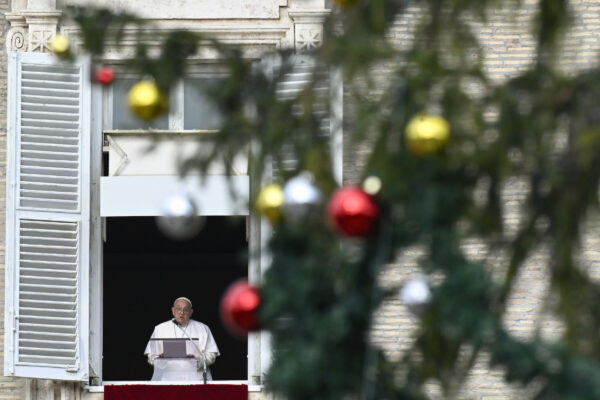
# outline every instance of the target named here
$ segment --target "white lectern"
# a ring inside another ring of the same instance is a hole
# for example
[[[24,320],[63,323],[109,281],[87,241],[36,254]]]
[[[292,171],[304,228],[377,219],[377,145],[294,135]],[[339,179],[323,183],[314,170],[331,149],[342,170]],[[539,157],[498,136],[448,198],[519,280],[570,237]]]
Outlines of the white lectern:
[[[158,358],[154,360],[154,371],[151,381],[202,381],[201,371],[198,370],[198,361],[194,358]]]
[[[198,361],[199,353],[195,346],[191,343],[190,339],[176,338],[166,338],[160,339],[154,338],[150,340],[150,353],[160,355],[154,361],[154,371],[151,381],[203,381],[203,367]],[[207,380],[212,380],[209,368],[207,371]],[[198,340],[196,337],[191,340]],[[194,357],[187,357],[191,355]]]

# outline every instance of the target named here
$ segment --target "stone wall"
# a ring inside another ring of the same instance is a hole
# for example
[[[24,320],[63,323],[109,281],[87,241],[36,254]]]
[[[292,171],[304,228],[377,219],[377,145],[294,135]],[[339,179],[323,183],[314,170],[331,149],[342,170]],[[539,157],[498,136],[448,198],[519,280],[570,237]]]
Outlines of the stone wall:
[[[485,68],[488,76],[493,82],[501,83],[527,69],[533,61],[535,42],[530,33],[530,24],[537,1],[523,0],[520,9],[507,8],[491,13],[487,24],[472,24],[478,33],[485,57]],[[561,331],[561,325],[546,312],[548,286],[547,253],[541,247],[529,259],[520,274],[510,299],[504,323],[512,334],[523,339],[531,338],[537,331],[545,337],[557,337]],[[573,24],[565,38],[559,64],[562,70],[567,73],[597,66],[600,44],[600,0],[572,0]],[[372,341],[382,348],[391,359],[397,360],[412,343],[412,337],[417,321],[402,304],[397,297],[384,303],[376,315],[376,322],[372,334]],[[458,398],[511,400],[531,398],[531,390],[505,385],[501,370],[491,370],[488,366],[489,356],[484,354],[479,359]],[[404,283],[418,274],[418,259],[421,252],[415,248],[406,251],[381,274],[381,284],[387,287],[398,288]],[[509,229],[519,222],[519,208],[528,187],[522,182],[516,179],[505,183],[503,192],[506,215],[505,225]],[[594,220],[590,222],[584,241],[583,261],[592,276],[600,275],[600,238],[597,233],[598,222]],[[401,49],[412,39],[413,23],[424,11],[415,7],[408,10],[409,18],[397,22],[389,33],[389,38]],[[360,168],[368,154],[368,146],[354,148],[345,146],[345,182],[356,182],[359,178]],[[488,254],[484,245],[476,240],[463,243],[470,257],[482,259]],[[503,276],[502,255],[494,255],[490,269],[494,277]],[[377,66],[376,76],[384,83],[386,73],[390,73],[392,65]],[[438,385],[432,383],[429,388],[433,398],[442,398]]]

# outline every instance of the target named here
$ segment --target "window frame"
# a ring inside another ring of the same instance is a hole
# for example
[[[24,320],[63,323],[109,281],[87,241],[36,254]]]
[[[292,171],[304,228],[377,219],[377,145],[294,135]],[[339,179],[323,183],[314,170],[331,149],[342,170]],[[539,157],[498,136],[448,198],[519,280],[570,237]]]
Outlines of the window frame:
[[[111,88],[94,83],[88,77],[82,81],[82,95],[89,100],[89,108],[84,112],[83,119],[90,147],[82,150],[82,154],[89,158],[89,165],[80,168],[80,175],[89,174],[89,187],[83,187],[81,191],[89,193],[89,252],[89,261],[81,267],[87,281],[85,283],[87,290],[82,290],[78,305],[86,312],[82,315],[84,328],[79,339],[84,353],[87,353],[86,360],[82,359],[82,367],[90,380],[89,391],[101,391],[102,380],[103,328],[103,257],[102,253],[103,223],[100,213],[100,180],[102,173],[103,135],[99,134],[112,125],[112,109]],[[251,255],[248,265],[248,278],[251,283],[259,284],[271,261],[267,246],[271,231],[269,223],[265,221],[253,210],[249,210],[249,247]],[[271,360],[271,339],[267,331],[248,334],[248,380],[241,383],[247,383],[250,391],[260,391],[262,387],[262,377],[269,367]],[[331,72],[331,97],[330,134],[335,176],[341,185],[342,173],[342,99],[343,93],[341,73],[337,70]],[[248,169],[250,197],[255,195],[263,186],[271,181],[272,173],[270,169],[271,163],[267,163],[268,169],[260,176],[253,172],[252,165]],[[13,323],[11,313],[15,303],[11,301],[6,304],[5,326],[7,331],[12,329]],[[8,221],[15,216],[9,204],[7,208],[7,238],[11,238],[14,233],[10,231]],[[9,146],[7,153],[7,169],[13,168],[14,158],[19,155],[12,153]],[[173,127],[183,127],[184,120],[183,107],[181,102],[181,112],[176,115],[177,124],[173,123]],[[14,110],[17,103],[11,83],[8,100]],[[215,64],[216,60],[195,60],[194,66]],[[179,95],[182,100],[184,93],[182,84],[175,86],[175,98]],[[15,261],[7,254],[7,278]],[[61,377],[37,374],[37,378],[66,379]],[[266,59],[262,67],[273,68]],[[201,75],[206,73],[196,70],[191,73]],[[8,350],[5,354],[5,362],[11,354]],[[176,104],[171,114],[173,114],[179,111]],[[35,57],[50,57],[53,55],[44,54]],[[215,383],[230,383],[233,381],[216,381]],[[12,290],[7,288],[7,300]],[[12,129],[9,115],[8,128]],[[9,170],[7,175],[14,174],[14,170]],[[11,242],[7,240],[7,252]],[[7,187],[12,183],[7,178]],[[168,124],[171,128],[171,115]],[[114,65],[118,65],[119,61],[114,61]],[[7,339],[12,335],[7,332]]]
[[[104,234],[104,218],[100,216],[100,178],[102,174],[102,154],[104,150],[104,135],[92,134],[91,153],[91,181],[92,193],[90,249],[90,336],[89,340],[90,350],[90,391],[98,391],[105,383],[102,378],[103,328],[103,289],[102,285],[103,275],[102,243]],[[248,384],[252,391],[259,391],[262,386],[262,377],[266,371],[270,362],[271,355],[270,337],[268,332],[253,332],[248,334],[247,369],[248,376],[246,381],[213,381],[213,383],[241,383]],[[258,285],[265,270],[260,265],[268,265],[268,260],[261,250],[265,245],[266,239],[269,235],[270,228],[254,210],[248,210],[249,226],[248,230],[249,252],[253,254],[259,254],[259,257],[250,257],[248,264],[248,281]],[[92,115],[97,117],[92,119],[91,132],[104,132],[113,129],[113,86],[102,86],[96,83],[92,87]],[[185,133],[192,131],[183,129],[185,120],[184,105],[184,79],[175,84],[170,93],[170,105],[168,119],[169,131]],[[195,60],[191,66],[188,77],[205,77],[224,76],[223,72],[215,69],[215,60]],[[248,172],[250,186],[249,193],[253,193],[252,186],[267,180],[252,178],[250,168]],[[125,75],[126,79],[135,75]],[[113,67],[119,69],[116,62]],[[127,382],[117,382],[122,385]]]

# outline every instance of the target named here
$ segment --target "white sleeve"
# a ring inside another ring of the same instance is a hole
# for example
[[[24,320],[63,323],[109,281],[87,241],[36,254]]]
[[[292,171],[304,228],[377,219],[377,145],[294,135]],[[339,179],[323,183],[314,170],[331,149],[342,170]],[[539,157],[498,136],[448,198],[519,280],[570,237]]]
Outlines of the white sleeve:
[[[210,328],[206,327],[207,340],[205,349],[204,354],[206,358],[206,365],[213,365],[218,355],[220,354],[217,346],[211,331],[210,332]]]
[[[206,363],[207,365],[211,365],[215,362],[217,355],[218,357],[218,353],[210,352],[205,352],[204,354],[206,358]]]
[[[154,365],[154,360],[159,357],[159,353],[158,355],[154,350],[152,345],[152,341],[150,340],[149,340],[145,350],[144,354],[147,355],[149,365]],[[151,340],[156,337],[157,331],[156,326],[151,336]]]
[[[214,364],[215,361],[218,354],[213,352],[204,352],[198,357],[197,358],[198,362],[197,366],[198,370],[202,371],[204,368],[204,358],[206,361],[206,365],[207,367],[213,364]]]
[[[213,365],[217,357],[220,353],[209,327],[205,325],[202,325],[201,330],[205,337],[204,345],[200,357],[198,357],[198,369],[203,369],[203,363],[206,359],[206,366]]]

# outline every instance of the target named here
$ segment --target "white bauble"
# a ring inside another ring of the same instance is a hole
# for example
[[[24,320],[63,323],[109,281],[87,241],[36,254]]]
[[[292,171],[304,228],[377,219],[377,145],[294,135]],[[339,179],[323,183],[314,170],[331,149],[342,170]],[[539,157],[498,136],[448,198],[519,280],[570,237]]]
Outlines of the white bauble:
[[[181,240],[189,239],[197,235],[204,225],[204,218],[198,215],[198,210],[192,198],[186,194],[173,194],[164,199],[160,208],[161,215],[156,218],[159,229],[167,236],[174,239]]]
[[[400,299],[413,314],[420,315],[424,311],[431,301],[432,295],[428,284],[426,280],[421,278],[415,278],[406,283],[402,288],[400,292]]]
[[[286,220],[293,223],[300,223],[311,217],[319,207],[323,200],[323,196],[320,190],[314,185],[311,173],[302,173],[297,176],[289,180],[285,185],[283,189],[283,213]]]

